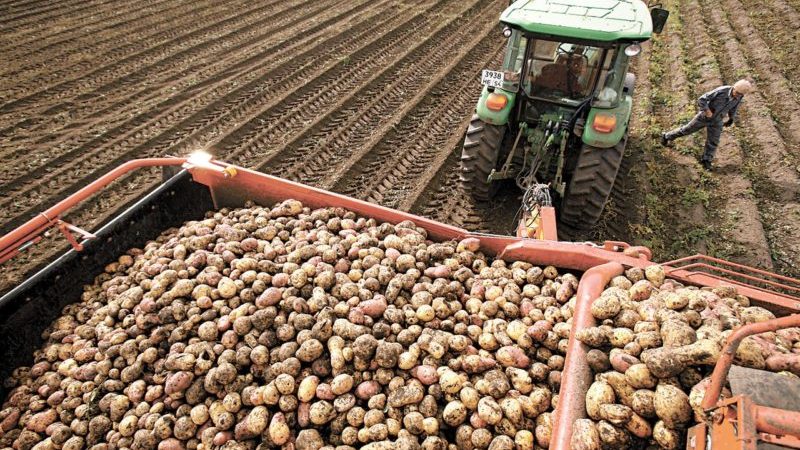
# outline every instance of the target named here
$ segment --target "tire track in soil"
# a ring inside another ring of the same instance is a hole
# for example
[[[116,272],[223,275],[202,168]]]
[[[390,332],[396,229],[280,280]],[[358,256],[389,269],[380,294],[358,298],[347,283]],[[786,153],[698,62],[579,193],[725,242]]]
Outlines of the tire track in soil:
[[[327,187],[342,174],[345,169],[368,151],[378,139],[412,107],[422,99],[427,91],[453,68],[466,52],[477,46],[495,25],[490,13],[476,13],[474,23],[463,24],[455,22],[437,32],[443,36],[443,40],[432,39],[383,70],[382,74],[361,88],[337,108],[326,115],[315,120],[314,125],[275,151],[272,157],[261,163],[260,169],[285,178],[317,186]],[[455,55],[450,65],[442,67],[440,63],[446,55]]]
[[[482,39],[478,46],[466,53],[451,70],[441,74],[432,88],[426,90],[420,100],[409,104],[410,109],[397,121],[392,121],[386,133],[379,136],[361,158],[346,167],[347,171],[327,177],[321,184],[322,188],[329,189],[353,197],[390,207],[405,210],[417,199],[449,155],[449,151],[463,135],[464,118],[469,116],[477,100],[480,87],[476,76],[483,67],[496,67],[501,61],[503,42],[496,33],[490,33]]]
[[[797,174],[788,173],[789,178],[784,178],[788,168],[774,165],[781,160],[786,148],[770,118],[770,112],[761,94],[757,91],[749,95],[742,108],[739,126],[734,130],[742,147],[744,172],[753,185],[753,194],[759,207],[760,219],[766,233],[772,259],[776,269],[783,274],[793,276],[800,275],[800,230],[795,226],[800,216],[800,205],[797,201],[797,192],[791,187],[796,185]],[[692,16],[695,35],[708,42],[720,74],[732,80],[738,74],[747,72],[749,68],[744,60],[743,51],[736,37],[724,22],[720,12],[707,11],[690,0],[690,4],[698,13]],[[705,30],[711,30],[722,42],[717,43]]]
[[[312,128],[324,114],[338,109],[363,86],[387,71],[385,67],[389,62],[402,59],[419,47],[432,44],[435,36],[440,35],[438,31],[454,21],[467,10],[474,11],[480,8],[479,1],[473,0],[466,8],[463,3],[450,0],[441,0],[425,9],[442,11],[451,9],[455,11],[441,13],[441,17],[446,17],[446,22],[434,22],[432,18],[417,16],[412,20],[413,25],[401,25],[395,31],[402,29],[398,35],[391,38],[387,35],[380,38],[381,44],[362,48],[323,72],[285,98],[291,100],[287,103],[280,99],[265,107],[257,114],[249,117],[242,126],[224,135],[221,140],[213,140],[208,144],[246,167],[260,167],[295,137]]]
[[[346,10],[328,20],[323,20],[327,14],[335,14],[340,10],[328,9],[314,22],[308,22],[305,15],[290,21],[284,19],[280,31],[274,28],[264,33],[270,38],[265,40],[256,37],[225,53],[225,57],[209,64],[203,59],[195,60],[193,65],[166,64],[168,69],[158,71],[160,78],[150,77],[153,83],[158,80],[161,87],[154,89],[147,87],[143,88],[138,80],[152,69],[143,69],[134,74],[127,75],[124,82],[111,82],[95,90],[95,100],[82,103],[86,105],[65,111],[69,116],[69,122],[62,124],[52,124],[52,118],[40,117],[38,127],[31,122],[26,136],[19,137],[12,142],[11,152],[25,143],[44,144],[50,147],[62,143],[78,125],[87,130],[81,133],[85,136],[99,134],[125,121],[132,115],[169,97],[182,93],[187,89],[195,90],[208,81],[202,79],[217,74],[229,76],[242,66],[255,61],[263,63],[271,60],[277,50],[283,51],[299,42],[306,42],[306,38],[295,40],[293,34],[306,35],[333,20],[338,20],[354,10]],[[0,136],[13,134],[17,127],[12,126],[0,132]],[[66,131],[54,143],[54,133],[67,127]],[[10,155],[7,144],[6,151],[0,144],[0,155]],[[58,105],[45,112],[55,114],[62,105]],[[320,2],[320,10],[327,8],[324,3]],[[309,25],[314,25],[313,29],[303,29]],[[283,44],[293,41],[289,47]],[[78,119],[89,119],[82,123]],[[105,95],[111,91],[115,95]],[[217,49],[218,45],[207,50]],[[115,119],[109,120],[109,115]]]
[[[239,13],[228,13],[227,8],[217,11],[218,5],[211,4],[211,6],[196,10],[194,15],[184,15],[189,20],[184,24],[177,23],[158,34],[159,38],[147,37],[136,38],[131,42],[119,42],[112,39],[113,48],[104,53],[86,53],[79,47],[76,54],[83,55],[83,59],[75,61],[68,59],[64,65],[52,64],[48,61],[44,61],[46,71],[43,76],[22,80],[5,79],[0,77],[3,83],[10,86],[0,98],[4,102],[0,107],[0,124],[7,126],[10,120],[14,119],[24,121],[36,116],[34,112],[47,112],[39,104],[50,105],[46,100],[59,101],[68,108],[73,103],[66,101],[77,97],[76,102],[86,102],[93,99],[79,89],[91,90],[95,84],[116,81],[113,77],[114,69],[122,76],[137,68],[136,63],[140,62],[144,66],[160,59],[169,58],[173,53],[179,55],[186,49],[202,41],[202,32],[213,33],[217,25],[227,20],[246,19]],[[79,91],[72,95],[68,94],[70,89]],[[15,124],[6,129],[13,131]],[[148,44],[143,46],[142,41]]]
[[[171,0],[162,0],[144,8],[134,9],[127,14],[109,14],[112,18],[119,19],[125,16],[126,20],[111,21],[107,18],[103,18],[93,23],[95,27],[89,26],[78,27],[57,33],[52,33],[23,42],[16,46],[24,55],[9,55],[9,59],[22,57],[24,65],[15,66],[11,63],[0,74],[0,79],[19,82],[46,75],[53,72],[54,67],[62,68],[66,65],[75,64],[86,59],[97,59],[102,57],[100,52],[106,53],[120,47],[129,46],[132,40],[145,39],[149,41],[166,29],[174,29],[181,26],[181,20],[190,21],[197,20],[190,13],[203,7],[203,2],[196,2],[188,4],[172,4],[165,8],[158,7],[174,2]],[[150,33],[146,36],[139,36],[141,32]],[[64,36],[60,41],[53,39]],[[145,10],[153,12],[141,14]],[[205,3],[212,4],[213,2],[206,0]],[[154,17],[153,21],[147,20]],[[9,50],[7,54],[13,53]]]
[[[100,152],[110,145],[115,145],[119,150],[108,155],[112,157],[118,153],[143,150],[135,147],[156,134],[156,131],[148,131],[147,126],[165,127],[188,116],[195,121],[185,120],[172,129],[185,135],[209,125],[209,121],[228,117],[235,107],[247,105],[250,99],[264,95],[264,89],[268,86],[277,86],[276,90],[281,87],[280,82],[300,76],[295,67],[302,62],[306,68],[313,63],[315,57],[321,57],[328,51],[337,49],[334,44],[345,47],[359,41],[348,42],[348,33],[341,32],[338,21],[333,19],[316,24],[316,28],[337,33],[335,40],[325,41],[325,35],[315,36],[311,33],[308,40],[301,40],[286,47],[274,55],[282,55],[281,66],[269,65],[265,59],[255,58],[252,64],[233,74],[224,73],[202,92],[195,94],[190,90],[181,94],[178,102],[172,99],[164,100],[157,111],[150,111],[127,122],[126,126],[97,137],[90,136],[81,141],[68,152],[57,157],[50,165],[63,165],[86,157],[85,152]],[[371,26],[368,22],[383,11],[386,1],[372,3],[364,2],[353,4],[368,11],[368,15],[350,14],[354,9],[344,11],[335,17],[351,16],[348,20],[361,20],[363,22],[349,31],[356,32],[358,27]],[[31,167],[25,176],[17,176],[0,188],[7,189],[25,188],[26,181],[31,175],[44,176],[51,172],[49,165],[39,165],[38,168]],[[157,120],[165,115],[172,115],[190,102],[192,109],[183,116],[177,117],[169,123],[162,124]],[[149,148],[151,154],[159,150],[169,151],[174,139],[159,147],[154,145]],[[301,46],[305,43],[310,43],[314,50],[310,53]],[[298,58],[292,58],[296,52],[307,52]],[[245,78],[233,79],[243,71]],[[362,31],[360,37],[370,38],[368,34]],[[376,10],[368,9],[377,6]],[[241,118],[230,118],[235,121]]]
[[[183,140],[188,133],[183,132],[183,124],[179,123],[166,132],[158,132],[154,130],[128,133],[129,140],[135,136],[135,141],[118,143],[114,148],[93,154],[79,162],[61,168],[59,175],[70,179],[73,184],[60,183],[54,174],[46,176],[34,186],[27,186],[17,195],[13,197],[14,204],[4,210],[6,217],[12,217],[8,224],[16,223],[36,212],[36,203],[47,198],[62,198],[75,190],[79,186],[92,179],[92,174],[104,171],[127,159],[160,153],[157,147],[169,148],[179,140]],[[374,66],[384,60],[376,57],[389,58],[393,56],[386,48],[393,48],[397,52],[408,46],[407,40],[421,39],[419,30],[434,27],[434,17],[426,13],[434,9],[437,5],[429,5],[410,18],[403,17],[404,22],[381,35],[365,36],[370,40],[357,52],[350,56],[358,55]],[[339,68],[339,78],[328,75],[326,85],[307,85],[309,78],[295,80],[296,89],[303,88],[306,98],[311,94],[325,93],[328,100],[336,95],[343,79],[350,79],[354,70],[344,72],[345,65],[341,61],[332,67],[327,67],[317,72],[317,79],[321,78],[321,74]],[[295,91],[290,90],[275,102],[286,106],[285,110],[291,110],[303,104],[300,100],[289,103],[282,102],[290,95],[295,95],[299,98],[304,98]],[[156,124],[165,129],[167,120],[162,114]],[[362,73],[368,71],[372,66],[354,64]],[[285,92],[285,87],[276,82],[276,91]],[[358,47],[351,39],[347,41],[355,51]],[[141,185],[146,183],[134,177],[134,181]],[[346,29],[340,36],[349,37]],[[268,91],[260,94],[268,96]],[[10,203],[11,197],[3,205]],[[241,121],[232,125],[239,126]]]
[[[43,7],[38,11],[25,8],[24,12],[14,17],[0,18],[0,25],[13,23],[25,19],[32,19],[13,25],[8,25],[6,29],[10,32],[30,24],[48,19],[52,16],[58,16],[62,10],[66,10],[72,7],[72,5],[61,3],[51,8]],[[84,2],[80,2],[80,7],[69,11],[66,15],[70,17],[74,14],[83,11],[90,11],[95,9],[104,5],[108,6],[114,4],[114,0],[92,0]],[[38,17],[44,15],[44,17]]]
[[[112,85],[121,78],[130,77],[132,72],[145,79],[149,71],[153,71],[158,67],[173,67],[184,61],[193,59],[209,49],[208,41],[213,41],[212,48],[220,46],[219,40],[225,38],[236,40],[246,38],[248,34],[242,33],[242,29],[249,29],[252,34],[260,23],[274,21],[269,7],[257,6],[246,11],[239,11],[232,17],[210,17],[203,21],[197,21],[203,26],[186,34],[172,34],[171,39],[118,60],[112,59],[110,64],[91,68],[88,72],[84,71],[76,78],[61,81],[56,84],[23,96],[0,106],[0,114],[22,110],[28,114],[33,105],[45,99],[55,97],[61,100],[76,97],[81,101],[81,95],[98,85]],[[240,28],[229,28],[234,23],[240,23]]]
[[[3,50],[8,55],[18,56],[39,54],[45,51],[53,51],[60,48],[71,49],[70,42],[76,43],[81,42],[92,43],[90,37],[97,33],[114,32],[121,34],[125,33],[124,25],[134,21],[141,21],[161,12],[182,8],[191,8],[191,5],[172,0],[149,0],[149,4],[145,7],[141,7],[131,2],[121,7],[114,8],[102,13],[95,11],[77,21],[60,18],[64,25],[60,26],[55,23],[48,27],[44,27],[39,24],[38,28],[29,27],[19,33],[13,41],[5,43],[9,46]],[[16,68],[10,67],[5,67],[0,74],[5,74]],[[152,13],[136,14],[154,9]]]

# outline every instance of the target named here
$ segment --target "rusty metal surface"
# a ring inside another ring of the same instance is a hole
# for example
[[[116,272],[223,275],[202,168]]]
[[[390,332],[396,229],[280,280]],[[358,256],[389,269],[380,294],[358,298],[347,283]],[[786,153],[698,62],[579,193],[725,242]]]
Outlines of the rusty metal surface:
[[[728,378],[733,395],[743,394],[749,396],[755,404],[780,409],[800,412],[800,379],[767,371],[748,368],[733,365],[729,373]]]

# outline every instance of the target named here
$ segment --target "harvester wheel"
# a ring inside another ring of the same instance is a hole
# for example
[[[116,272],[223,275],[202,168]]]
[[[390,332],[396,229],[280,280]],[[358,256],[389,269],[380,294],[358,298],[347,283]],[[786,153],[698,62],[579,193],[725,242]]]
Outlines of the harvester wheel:
[[[483,122],[477,115],[473,115],[466,134],[461,157],[461,170],[460,181],[476,200],[483,202],[489,201],[498,190],[498,182],[489,183],[487,179],[491,172],[496,168],[507,126],[497,126]]]
[[[627,138],[627,133],[616,146],[609,148],[599,148],[583,144],[580,151],[574,171],[561,204],[559,234],[559,238],[571,240],[581,238],[596,225],[600,218],[606,203],[611,193],[624,155]]]

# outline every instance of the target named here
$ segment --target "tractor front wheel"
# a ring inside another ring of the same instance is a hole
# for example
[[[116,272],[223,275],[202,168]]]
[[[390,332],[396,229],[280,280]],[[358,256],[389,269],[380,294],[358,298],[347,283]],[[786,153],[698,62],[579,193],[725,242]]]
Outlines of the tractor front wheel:
[[[468,128],[464,142],[461,158],[461,172],[460,179],[462,183],[475,199],[481,202],[488,202],[498,190],[498,182],[488,182],[489,175],[497,166],[507,126],[498,126],[486,123],[474,114]]]
[[[578,157],[574,171],[561,204],[559,234],[559,238],[575,239],[582,238],[598,223],[606,203],[612,191],[624,155],[627,138],[627,133],[618,144],[610,148],[599,148],[583,144]]]

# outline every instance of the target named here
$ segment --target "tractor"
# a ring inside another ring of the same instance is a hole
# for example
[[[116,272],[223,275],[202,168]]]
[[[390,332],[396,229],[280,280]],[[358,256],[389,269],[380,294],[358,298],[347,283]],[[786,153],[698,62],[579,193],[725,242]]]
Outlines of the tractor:
[[[628,71],[630,60],[642,51],[641,43],[663,30],[669,12],[657,6],[648,6],[640,0],[516,0],[502,14],[499,19],[508,42],[501,70],[483,70],[481,78],[483,89],[467,131],[462,150],[460,181],[478,202],[488,202],[494,197],[502,180],[513,180],[523,192],[523,211],[530,214],[535,206],[554,197],[558,212],[559,230],[567,238],[583,235],[597,224],[614,186],[625,152],[636,76]]]

